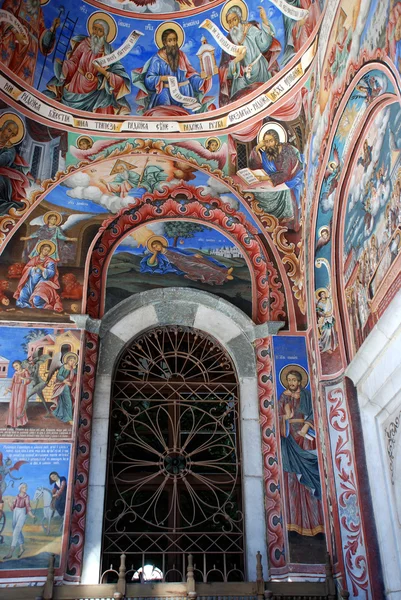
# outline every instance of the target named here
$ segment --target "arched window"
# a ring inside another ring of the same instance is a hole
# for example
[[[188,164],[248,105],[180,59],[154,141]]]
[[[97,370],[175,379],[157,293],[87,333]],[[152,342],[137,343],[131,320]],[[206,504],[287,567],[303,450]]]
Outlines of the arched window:
[[[156,572],[166,581],[183,581],[185,577],[187,554],[193,553],[196,579],[206,581],[236,581],[244,579],[244,547],[238,403],[238,382],[232,361],[223,348],[209,335],[188,327],[169,326],[153,329],[139,336],[124,349],[115,368],[112,392],[108,456],[108,470],[103,531],[102,572],[118,562],[118,555],[126,553],[130,579],[138,572]]]

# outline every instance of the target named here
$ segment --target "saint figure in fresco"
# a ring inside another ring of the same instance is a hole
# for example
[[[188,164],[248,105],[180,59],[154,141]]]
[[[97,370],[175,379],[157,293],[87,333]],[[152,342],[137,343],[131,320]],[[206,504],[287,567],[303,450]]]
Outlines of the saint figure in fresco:
[[[129,77],[120,61],[115,62],[107,67],[101,67],[95,60],[113,52],[113,48],[108,41],[116,35],[116,25],[112,18],[105,13],[95,13],[97,17],[88,23],[89,36],[74,36],[71,40],[71,49],[63,63],[58,58],[54,63],[54,77],[48,82],[45,94],[71,108],[97,114],[123,115],[130,113],[130,106],[126,99],[131,87]]]
[[[24,126],[22,121],[18,116],[13,113],[6,113],[0,116],[0,216],[8,213],[11,208],[18,209],[24,208],[25,204],[23,200],[26,196],[26,190],[29,186],[29,181],[27,175],[29,168],[23,159],[19,156],[15,147],[24,137]]]
[[[286,0],[286,3],[294,7],[308,11],[308,15],[303,19],[299,20],[295,20],[283,13],[283,18],[285,38],[285,48],[282,61],[284,65],[298,52],[307,41],[311,35],[318,21],[320,14],[320,9],[317,0]]]
[[[62,221],[62,217],[60,213],[56,211],[48,211],[43,217],[44,224],[38,229],[27,237],[21,237],[20,241],[28,241],[27,248],[26,246],[23,259],[32,258],[38,255],[38,246],[41,241],[46,240],[50,240],[54,243],[55,249],[54,253],[50,256],[60,264],[64,264],[72,261],[74,257],[75,244],[71,244],[68,242],[76,242],[78,238],[68,238],[63,232],[61,225]]]
[[[328,65],[325,72],[324,79],[324,89],[329,91],[336,77],[340,77],[346,66],[348,59],[352,43],[353,29],[350,25],[347,29],[345,23],[347,19],[347,15],[343,9],[341,9],[338,22],[336,37],[336,42],[328,58]]]
[[[9,552],[3,558],[3,560],[12,558],[16,547],[19,546],[18,559],[22,556],[25,551],[25,543],[24,536],[22,532],[24,526],[28,515],[35,521],[37,521],[32,511],[30,503],[30,498],[27,492],[27,484],[22,482],[19,486],[19,492],[12,502],[9,502],[9,506],[13,514],[12,526],[13,530],[11,546]]]
[[[16,291],[14,295],[17,307],[22,308],[31,308],[53,310],[57,312],[63,312],[61,300],[56,290],[60,288],[58,277],[57,261],[49,257],[55,252],[55,244],[49,240],[44,240],[38,244],[37,248],[38,254],[29,260],[24,269]]]
[[[25,406],[27,395],[28,386],[31,381],[31,378],[28,370],[23,368],[21,361],[17,360],[12,363],[14,371],[10,387],[4,393],[11,393],[11,397],[10,401],[5,426],[14,428],[21,427],[27,424],[28,420],[25,410]]]
[[[220,93],[220,107],[239,98],[245,93],[251,92],[261,84],[269,80],[279,69],[277,58],[281,50],[281,44],[274,38],[275,32],[273,26],[268,19],[264,8],[259,8],[262,25],[255,21],[246,22],[247,9],[244,3],[235,0],[222,17],[223,26],[229,31],[228,40],[241,47],[237,56],[233,57],[225,52],[222,53],[219,69]]]
[[[33,87],[35,70],[39,51],[44,55],[50,54],[53,49],[56,37],[56,32],[61,20],[56,16],[49,30],[46,27],[40,0],[4,0],[1,9],[12,14],[25,29],[26,35],[19,33],[14,26],[4,21],[0,21],[0,61],[18,77]]]
[[[193,98],[197,100],[197,112],[203,112],[207,110],[207,105],[204,101],[204,96],[211,88],[211,77],[202,78],[191,65],[186,55],[180,48],[183,43],[184,37],[183,31],[178,24],[172,22],[161,25],[156,32],[155,39],[159,49],[157,53],[145,63],[144,68],[132,70],[132,83],[140,89],[135,99],[139,106],[139,111],[148,115],[150,110],[155,114],[173,115],[178,114],[192,114],[191,104],[173,97],[169,82],[169,77],[174,77],[178,85],[178,91],[181,96],[188,98]],[[165,112],[158,110],[152,111],[158,107],[166,107]]]
[[[59,475],[57,472],[54,471],[49,474],[49,483],[53,486],[52,493],[52,509],[57,511],[61,518],[64,516],[65,510],[67,490],[67,481],[65,477]]]
[[[316,306],[316,310],[318,322],[319,338],[319,349],[322,354],[324,352],[331,353],[338,347],[338,339],[335,327],[335,320],[333,312],[333,306],[329,291],[324,288],[316,291],[316,295],[317,301]]]
[[[176,248],[169,248],[166,238],[159,236],[151,236],[147,242],[147,246],[149,253],[141,260],[140,267],[140,272],[145,273],[166,274],[171,273],[184,276],[185,278],[210,285],[221,285],[228,281],[233,280],[232,272],[234,268],[228,268],[214,258]]]
[[[292,220],[294,230],[299,229],[299,224],[301,200],[301,194],[303,186],[303,166],[302,157],[297,148],[286,142],[280,141],[279,133],[272,127],[263,133],[257,146],[253,150],[250,156],[250,164],[252,169],[263,169],[264,175],[256,173],[257,179],[262,182],[266,182],[272,186],[272,190],[267,192],[256,192],[255,197],[262,209],[280,219]],[[285,184],[289,189],[274,192],[274,187]]]
[[[54,418],[55,417],[63,422],[73,423],[73,409],[75,401],[76,392],[77,372],[78,356],[74,353],[70,352],[64,355],[61,365],[57,373],[51,400],[55,403],[52,409]]]
[[[320,533],[324,533],[324,524],[321,500],[322,496],[318,461],[313,411],[310,391],[306,389],[308,378],[306,371],[298,365],[289,365],[282,370],[280,377],[281,384],[286,388],[279,398],[280,433],[285,493],[287,501],[286,510],[287,529],[304,536],[314,536]]]
[[[357,165],[361,164],[363,167],[365,172],[366,172],[369,165],[371,164],[372,160],[372,146],[370,146],[367,139],[365,139],[363,145],[363,149],[362,156],[359,157],[357,161]]]

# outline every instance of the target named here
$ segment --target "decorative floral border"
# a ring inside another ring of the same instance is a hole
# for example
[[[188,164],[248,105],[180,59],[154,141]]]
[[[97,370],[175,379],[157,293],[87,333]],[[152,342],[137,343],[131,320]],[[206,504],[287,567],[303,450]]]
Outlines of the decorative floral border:
[[[400,425],[401,417],[401,410],[395,419],[393,419],[385,429],[384,431],[387,438],[387,453],[389,462],[389,466],[391,475],[391,482],[394,486],[394,461],[395,457],[394,452],[396,444],[396,440],[398,433],[398,429]]]
[[[353,597],[371,598],[371,587],[366,549],[366,542],[363,528],[359,489],[354,458],[354,452],[348,406],[343,381],[334,385],[330,385],[325,388],[326,402],[335,481],[338,500],[340,523],[346,577],[349,588],[352,592]]]
[[[98,336],[93,333],[85,332],[85,352],[80,409],[80,419],[76,447],[77,453],[72,514],[71,519],[66,579],[73,581],[79,581],[83,560],[84,537],[87,503],[90,445],[92,410],[98,352]]]
[[[267,535],[268,545],[268,560],[270,570],[285,566],[284,534],[283,525],[280,477],[280,467],[278,461],[275,415],[275,402],[272,369],[271,338],[257,339],[255,343],[257,362],[258,388],[260,415],[260,420],[262,431],[262,450],[264,470]]]

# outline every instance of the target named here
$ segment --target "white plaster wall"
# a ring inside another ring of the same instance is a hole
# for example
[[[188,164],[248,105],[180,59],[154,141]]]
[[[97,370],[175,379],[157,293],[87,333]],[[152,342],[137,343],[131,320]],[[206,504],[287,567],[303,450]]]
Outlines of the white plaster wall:
[[[82,578],[84,584],[98,583],[101,563],[101,548],[107,462],[107,445],[113,367],[120,352],[127,342],[148,328],[159,325],[173,324],[192,326],[213,335],[226,349],[234,361],[239,379],[243,483],[247,577],[249,581],[256,580],[256,554],[259,550],[262,555],[264,575],[267,576],[267,552],[261,431],[259,420],[259,406],[255,352],[252,342],[258,338],[277,333],[281,323],[273,323],[257,326],[238,309],[226,302],[203,292],[175,288],[168,290],[154,290],[140,295],[131,311],[126,301],[117,314],[122,315],[118,321],[106,314],[101,327],[101,344],[94,397],[87,513]]]
[[[357,388],[370,486],[387,598],[393,600],[401,600],[401,522],[399,517],[401,504],[399,499],[401,495],[401,430],[398,426],[395,438],[394,460],[389,455],[389,442],[388,431],[401,411],[401,292],[399,292],[364,343],[349,366],[346,373],[352,380]],[[394,477],[392,482],[390,466],[392,462],[394,470]]]

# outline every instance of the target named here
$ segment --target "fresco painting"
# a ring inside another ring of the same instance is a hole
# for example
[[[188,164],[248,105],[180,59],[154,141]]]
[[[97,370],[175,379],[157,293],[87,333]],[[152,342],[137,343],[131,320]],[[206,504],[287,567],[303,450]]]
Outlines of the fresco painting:
[[[0,99],[0,217],[9,214],[20,216],[29,205],[33,192],[39,189],[42,181],[53,177],[59,170],[63,170],[65,163],[67,133],[59,130],[43,126],[15,111],[5,108],[5,104]]]
[[[401,129],[401,114],[398,105],[392,105],[377,115],[363,142],[351,180],[347,203],[347,210],[344,240],[343,268],[346,299],[351,326],[353,349],[357,350],[371,330],[376,320],[375,315],[377,308],[376,298],[383,295],[399,270],[397,259],[400,247],[401,207],[401,149],[398,148]]]
[[[72,329],[61,329],[0,327],[1,372],[0,385],[0,438],[66,439],[71,438],[76,411],[79,401],[78,391],[79,387],[81,331]]]
[[[299,231],[301,220],[301,198],[304,187],[304,157],[296,146],[288,142],[288,131],[281,123],[269,121],[263,125],[257,135],[257,143],[250,152],[248,162],[249,167],[237,170],[237,177],[241,182],[243,191],[252,193],[261,211],[274,216],[289,228],[295,231]]]
[[[68,515],[69,502],[67,496],[70,471],[71,446],[67,444],[3,443],[0,446],[0,571],[7,571],[8,577],[13,571],[47,569],[51,553],[55,555],[55,568],[61,567],[63,533]]]
[[[164,221],[143,226],[124,239],[114,252],[109,267],[106,288],[106,311],[133,294],[161,287],[186,287],[199,289],[222,297],[240,308],[252,318],[252,284],[248,266],[241,252],[232,241],[218,231],[199,223],[176,219],[172,221]]]
[[[288,537],[289,559],[291,563],[305,562],[318,564],[326,547],[322,499],[322,490],[317,451],[316,428],[310,386],[305,340],[301,337],[291,337],[281,338],[275,335],[273,339],[275,374],[277,397],[277,412],[280,440],[283,486],[285,501],[285,525]]]
[[[315,311],[321,361],[324,372],[333,373],[340,368],[340,352],[332,289],[331,257],[332,247],[332,226],[333,212],[345,158],[352,147],[352,137],[373,99],[386,92],[393,91],[393,87],[385,75],[376,69],[363,75],[357,83],[343,111],[332,143],[321,186],[318,207],[315,238]],[[353,190],[360,189],[360,179],[364,179],[366,190],[372,185],[368,182],[375,161],[372,157],[372,145],[365,140],[357,161],[355,174],[351,186]],[[366,219],[370,219],[371,210],[360,214],[362,221],[358,220],[358,228],[362,227]],[[347,215],[347,228],[351,227],[353,222],[349,220]],[[361,299],[365,297],[365,292],[361,292]],[[364,308],[367,302],[363,302]]]
[[[187,0],[128,1],[123,4],[139,13],[145,9],[157,13],[164,3],[171,8],[165,12],[178,12],[178,19],[146,22],[144,18],[118,15],[118,19],[108,12],[97,10],[86,3],[80,7],[81,13],[75,13],[56,0],[45,4],[33,4],[28,0],[3,0],[0,24],[0,61],[25,83],[37,89],[53,100],[71,109],[97,114],[119,115],[174,116],[198,114],[225,106],[251,93],[267,82],[288,64],[308,41],[319,21],[322,8],[318,1],[266,2],[264,6],[242,0],[230,0],[224,4],[203,10],[201,18],[186,17],[180,10],[180,3],[187,5]],[[197,1],[188,0],[188,5],[195,9]]]

